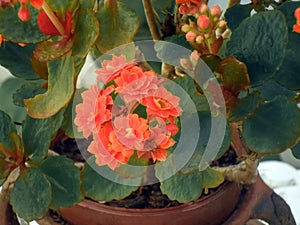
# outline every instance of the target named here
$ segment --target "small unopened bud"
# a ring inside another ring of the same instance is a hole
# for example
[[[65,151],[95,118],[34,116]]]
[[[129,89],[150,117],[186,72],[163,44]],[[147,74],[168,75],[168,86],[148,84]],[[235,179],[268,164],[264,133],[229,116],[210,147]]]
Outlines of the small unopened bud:
[[[207,14],[207,13],[209,9],[207,5],[206,4],[202,4],[200,8],[200,13],[203,14]]]
[[[190,31],[190,26],[188,24],[184,24],[181,28],[182,31],[186,33],[189,31]]]
[[[30,13],[26,5],[21,5],[21,6],[18,12],[18,16],[20,19],[20,20],[24,21],[28,21],[30,18]]]
[[[300,7],[296,9],[294,13],[294,15],[296,19],[300,19]]]
[[[220,20],[218,26],[220,28],[225,28],[227,26],[227,22],[224,20]]]
[[[202,35],[200,35],[196,37],[196,42],[197,44],[201,44],[202,43],[204,39]]]
[[[210,14],[213,16],[218,16],[218,17],[222,14],[222,10],[221,10],[220,6],[217,5],[213,6],[210,10]]]
[[[200,15],[197,20],[197,25],[202,29],[206,29],[210,27],[211,23],[209,17],[205,15]]]
[[[186,33],[186,38],[188,42],[193,42],[195,40],[196,36],[196,34],[192,31],[190,31]]]

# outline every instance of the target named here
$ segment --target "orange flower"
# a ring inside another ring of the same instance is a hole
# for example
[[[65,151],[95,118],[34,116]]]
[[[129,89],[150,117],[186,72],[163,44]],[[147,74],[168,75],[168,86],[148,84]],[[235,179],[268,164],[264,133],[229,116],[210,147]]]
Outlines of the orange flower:
[[[121,143],[119,141],[110,122],[109,122],[99,129],[99,131],[94,133],[94,139],[88,148],[89,152],[95,155],[96,159],[96,163],[100,166],[107,165],[113,170],[119,166],[120,164],[124,164],[128,163],[129,159],[133,154],[135,150],[128,148]]]
[[[180,99],[176,96],[175,96],[164,88],[163,87],[159,87],[158,89],[153,92],[152,96],[147,97],[141,100],[142,104],[146,106],[147,108],[147,112],[148,116],[151,115],[157,116],[163,118],[168,118],[171,116],[175,116],[175,117],[179,116],[182,111],[181,106],[180,108],[179,103]]]
[[[138,101],[144,97],[145,96],[150,96],[152,91],[157,89],[159,84],[163,80],[159,80],[157,75],[155,72],[151,71],[144,72],[140,67],[135,66],[133,67],[128,69],[124,69],[121,71],[120,76],[115,79],[115,82],[117,85],[116,91],[120,93],[125,101],[125,102]]]
[[[202,1],[203,0],[176,0],[176,4],[185,4],[191,6],[189,5],[194,5],[198,7],[201,5]]]
[[[118,56],[113,55],[112,58],[112,60],[104,60],[102,63],[102,68],[97,69],[96,72],[98,75],[97,79],[105,84],[106,84],[119,76],[120,72],[124,69],[128,69],[136,65],[136,63],[132,61],[128,62],[126,62],[126,58],[124,55]]]
[[[295,10],[294,15],[297,21],[295,25],[293,25],[293,31],[297,33],[300,33],[300,7]]]
[[[76,105],[76,116],[74,122],[78,127],[78,131],[82,131],[85,138],[88,138],[91,133],[92,133],[94,129],[100,126],[111,119],[111,110],[113,103],[112,97],[110,95],[114,90],[113,86],[109,86],[106,90],[101,90],[97,85],[93,85],[90,89],[82,93],[83,103]]]

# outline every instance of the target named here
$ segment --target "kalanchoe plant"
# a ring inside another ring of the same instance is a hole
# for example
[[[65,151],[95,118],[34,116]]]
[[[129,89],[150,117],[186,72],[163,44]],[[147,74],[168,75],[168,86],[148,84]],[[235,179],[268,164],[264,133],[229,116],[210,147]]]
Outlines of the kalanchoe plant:
[[[17,215],[28,221],[42,218],[48,210],[70,207],[88,197],[98,201],[107,201],[124,198],[145,185],[159,182],[161,191],[171,199],[183,203],[197,199],[211,188],[216,188],[226,180],[242,183],[252,183],[256,181],[256,169],[258,160],[267,155],[279,154],[290,147],[296,157],[300,157],[300,112],[298,107],[300,84],[299,74],[300,34],[300,1],[252,1],[248,4],[242,4],[238,1],[229,0],[227,9],[223,13],[219,6],[209,7],[206,0],[145,0],[141,1],[121,0],[0,0],[0,64],[12,73],[15,83],[22,83],[11,99],[17,106],[26,111],[26,116],[19,122],[5,109],[0,110],[0,182],[2,189],[0,196],[0,224],[6,224],[9,204]],[[49,149],[54,138],[62,132],[71,138],[89,140],[85,162],[83,166],[62,155],[58,155]],[[97,69],[85,76],[96,81],[83,90],[77,88],[78,78],[88,55],[96,61]],[[230,149],[234,149],[240,163],[227,167],[215,167],[213,163],[225,154]],[[147,61],[147,50],[142,48],[150,45],[155,55]],[[140,40],[154,40],[145,45],[141,44]]]

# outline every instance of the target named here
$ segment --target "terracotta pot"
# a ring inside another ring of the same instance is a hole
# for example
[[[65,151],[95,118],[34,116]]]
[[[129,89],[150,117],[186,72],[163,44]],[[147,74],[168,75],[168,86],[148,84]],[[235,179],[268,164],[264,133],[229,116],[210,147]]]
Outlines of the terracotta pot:
[[[208,225],[218,225],[226,220],[234,210],[239,200],[241,189],[240,185],[233,183],[227,182],[220,187],[217,191],[210,195],[193,202],[174,207],[159,209],[128,209],[108,206],[91,201],[86,200],[70,208],[61,210],[62,217],[72,225],[201,225],[199,224]]]

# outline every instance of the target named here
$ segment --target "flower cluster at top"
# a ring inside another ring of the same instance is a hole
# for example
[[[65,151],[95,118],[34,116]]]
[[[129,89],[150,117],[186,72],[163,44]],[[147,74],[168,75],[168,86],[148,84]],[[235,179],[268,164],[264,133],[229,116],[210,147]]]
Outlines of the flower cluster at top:
[[[297,8],[294,13],[294,15],[296,19],[296,23],[293,27],[293,31],[297,33],[300,33],[300,8]]]
[[[97,165],[108,165],[111,169],[115,169],[121,164],[127,164],[136,151],[138,157],[154,161],[164,161],[167,156],[167,152],[175,143],[174,137],[178,132],[178,118],[181,114],[182,110],[179,104],[179,97],[174,95],[164,87],[164,79],[159,77],[154,71],[145,71],[133,61],[126,62],[126,56],[112,56],[112,60],[104,60],[101,67],[95,71],[98,75],[97,80],[104,84],[104,88],[100,88],[98,84],[93,85],[87,90],[82,93],[83,102],[76,107],[76,116],[74,122],[78,126],[78,130],[83,132],[83,137],[88,138],[92,133],[93,139],[87,150],[95,155]]]
[[[191,1],[183,0],[177,0],[176,3],[180,4],[179,9],[179,13],[186,16],[186,21],[181,28],[184,33],[186,33],[186,39],[199,53],[206,54],[208,53],[217,55],[218,51],[222,44],[224,39],[226,39],[228,35],[228,31],[226,21],[222,19],[220,19],[222,12],[221,8],[217,5],[210,8],[204,3],[200,0],[189,0]]]

